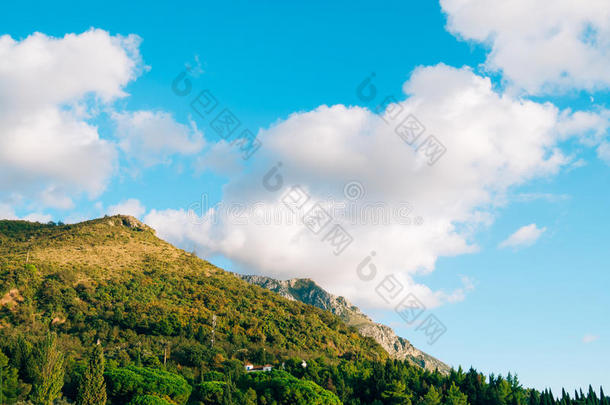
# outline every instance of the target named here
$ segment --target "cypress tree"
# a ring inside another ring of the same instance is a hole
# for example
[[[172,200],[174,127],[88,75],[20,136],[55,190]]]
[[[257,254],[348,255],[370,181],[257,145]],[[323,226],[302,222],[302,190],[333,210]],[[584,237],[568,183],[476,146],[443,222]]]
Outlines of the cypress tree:
[[[64,357],[57,347],[57,339],[55,334],[48,334],[41,343],[33,348],[31,359],[32,363],[33,387],[31,399],[34,404],[39,405],[51,405],[55,399],[59,397],[64,383]]]
[[[587,402],[589,402],[593,405],[599,405],[599,400],[598,400],[596,392],[593,389],[591,385],[589,385],[588,389]]]
[[[610,405],[610,401],[608,397],[606,397],[603,391],[603,389],[600,385],[600,405]]]
[[[104,358],[102,346],[98,344],[92,349],[90,354],[87,368],[83,374],[78,388],[77,401],[77,405],[105,405],[107,398],[106,387],[104,379]]]

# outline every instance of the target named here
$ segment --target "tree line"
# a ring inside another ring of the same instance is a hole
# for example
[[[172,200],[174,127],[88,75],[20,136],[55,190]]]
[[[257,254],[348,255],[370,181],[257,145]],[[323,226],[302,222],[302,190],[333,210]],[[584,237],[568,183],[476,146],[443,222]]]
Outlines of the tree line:
[[[40,405],[63,404],[94,405],[114,404],[147,405],[185,404],[206,405],[369,405],[411,404],[416,405],[610,405],[610,398],[605,395],[601,387],[598,393],[590,385],[586,393],[581,390],[569,395],[564,389],[558,397],[549,390],[540,391],[523,387],[516,376],[485,375],[471,368],[466,372],[460,368],[446,375],[425,370],[406,361],[391,360],[377,361],[348,356],[333,361],[323,357],[308,360],[305,368],[300,358],[264,358],[275,365],[274,371],[249,373],[245,371],[242,360],[235,358],[226,359],[210,348],[208,355],[200,358],[200,365],[194,369],[180,364],[184,352],[168,362],[164,353],[165,362],[143,363],[141,357],[121,363],[114,359],[107,359],[101,342],[97,342],[79,358],[72,358],[64,354],[56,334],[50,332],[37,339],[18,335],[0,351],[0,404],[31,404]]]

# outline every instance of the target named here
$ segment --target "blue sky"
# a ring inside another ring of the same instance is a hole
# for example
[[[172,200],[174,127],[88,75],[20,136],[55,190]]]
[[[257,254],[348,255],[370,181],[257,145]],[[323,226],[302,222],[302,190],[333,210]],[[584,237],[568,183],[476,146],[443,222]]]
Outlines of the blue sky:
[[[345,295],[378,320],[390,325],[420,348],[451,364],[497,373],[516,372],[524,385],[555,390],[609,384],[610,344],[607,216],[610,152],[607,136],[610,48],[603,38],[610,29],[609,10],[586,6],[574,13],[564,1],[540,15],[525,2],[490,6],[473,0],[458,8],[456,0],[440,2],[388,2],[378,6],[368,2],[246,3],[195,2],[171,6],[145,2],[85,4],[41,3],[25,7],[16,3],[2,5],[0,51],[1,106],[14,115],[0,114],[0,166],[5,174],[0,184],[0,213],[3,217],[74,222],[116,212],[132,213],[156,228],[162,237],[232,271],[285,277],[310,277],[332,292]],[[345,200],[343,185],[354,180],[366,190],[362,202],[382,202],[392,209],[406,199],[424,224],[378,226],[366,223],[351,227],[335,217],[353,235],[354,243],[339,256],[295,224],[243,224],[221,217],[215,226],[193,219],[188,210],[205,194],[211,205],[220,201],[259,204],[262,211],[281,208],[281,195],[261,188],[262,175],[281,160],[286,187],[299,184],[315,199]],[[373,249],[380,274],[394,274],[448,329],[432,346],[422,332],[406,323],[374,293],[377,281],[367,284],[357,279],[354,268]],[[447,147],[446,153],[429,166],[370,111],[387,95],[392,95]],[[196,116],[189,102],[205,88],[264,143],[248,161],[216,134],[207,119]],[[171,84],[187,65],[191,66],[192,93],[184,97],[173,94]],[[357,96],[357,86],[373,72],[377,98],[367,103]],[[599,38],[582,37],[588,25]],[[52,129],[42,140],[39,127]]]

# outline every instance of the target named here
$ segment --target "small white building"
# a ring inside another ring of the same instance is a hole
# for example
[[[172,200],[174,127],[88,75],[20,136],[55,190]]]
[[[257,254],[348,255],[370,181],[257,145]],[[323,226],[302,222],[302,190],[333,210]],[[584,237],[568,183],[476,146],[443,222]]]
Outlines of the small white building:
[[[257,366],[250,364],[252,363],[248,363],[244,365],[246,372],[269,372],[273,370],[273,366],[269,364],[262,366]]]

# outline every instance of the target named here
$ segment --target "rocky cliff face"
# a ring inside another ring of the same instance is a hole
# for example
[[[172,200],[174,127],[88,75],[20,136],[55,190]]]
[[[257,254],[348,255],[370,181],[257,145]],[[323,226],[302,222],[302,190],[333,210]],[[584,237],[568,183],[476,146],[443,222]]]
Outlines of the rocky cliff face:
[[[432,371],[436,369],[443,373],[447,373],[451,370],[448,365],[414,347],[408,340],[398,336],[390,327],[374,322],[367,316],[343,297],[332,295],[320,287],[312,279],[293,279],[282,281],[263,276],[243,275],[237,275],[251,284],[255,284],[275,292],[287,299],[299,301],[329,311],[338,316],[349,325],[356,327],[362,335],[375,339],[388,353],[391,357],[401,360],[407,360],[419,366]]]

